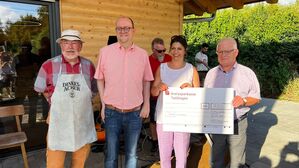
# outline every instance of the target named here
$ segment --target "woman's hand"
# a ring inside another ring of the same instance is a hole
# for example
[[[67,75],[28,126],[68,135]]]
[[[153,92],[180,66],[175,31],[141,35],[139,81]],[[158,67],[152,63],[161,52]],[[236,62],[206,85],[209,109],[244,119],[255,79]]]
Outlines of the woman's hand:
[[[183,83],[180,87],[181,89],[186,88],[192,87],[193,86],[189,83]]]
[[[166,95],[168,95],[169,94],[168,87],[165,83],[161,82],[158,86],[159,91],[161,92],[165,91]]]

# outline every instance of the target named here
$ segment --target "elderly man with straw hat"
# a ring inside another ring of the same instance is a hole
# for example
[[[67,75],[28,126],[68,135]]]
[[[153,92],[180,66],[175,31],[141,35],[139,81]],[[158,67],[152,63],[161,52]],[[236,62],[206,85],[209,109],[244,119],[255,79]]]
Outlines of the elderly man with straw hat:
[[[64,161],[66,152],[73,152],[72,157],[72,167],[83,168],[90,149],[90,143],[96,141],[96,133],[94,123],[93,113],[91,101],[92,94],[97,92],[96,83],[93,77],[95,70],[93,63],[80,55],[83,44],[79,31],[70,29],[62,32],[60,37],[55,41],[61,46],[62,54],[46,61],[40,69],[33,88],[38,92],[42,93],[48,101],[50,105],[50,109],[47,121],[49,125],[47,140],[47,167],[64,168]]]

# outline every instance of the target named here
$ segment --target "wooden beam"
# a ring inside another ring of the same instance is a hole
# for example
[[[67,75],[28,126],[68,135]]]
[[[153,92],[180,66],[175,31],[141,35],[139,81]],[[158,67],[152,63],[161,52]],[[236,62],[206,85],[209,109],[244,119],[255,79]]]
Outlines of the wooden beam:
[[[193,14],[200,16],[202,16],[204,12],[196,3],[193,2],[195,1],[190,0],[184,3],[184,8],[188,8],[191,12],[192,11]]]
[[[213,0],[192,0],[204,11],[210,13],[215,13],[217,9],[216,5],[213,3]]]
[[[179,33],[182,34],[183,34],[183,26],[184,12],[184,3],[181,3],[180,6],[179,23]]]
[[[242,0],[225,0],[225,2],[226,2],[231,6],[233,7],[231,8],[238,9],[242,9],[244,6],[244,4]]]
[[[272,4],[278,3],[278,0],[266,0],[267,3]]]
[[[270,4],[274,4],[278,2],[278,0],[222,0],[182,0],[182,1],[184,4],[184,9],[185,9],[184,13],[187,14],[191,14],[193,11],[198,13],[193,13],[198,15],[202,12],[215,13],[217,9],[222,9],[231,7],[235,9],[241,9],[247,4],[262,2],[266,2]],[[201,10],[200,12],[197,10]]]

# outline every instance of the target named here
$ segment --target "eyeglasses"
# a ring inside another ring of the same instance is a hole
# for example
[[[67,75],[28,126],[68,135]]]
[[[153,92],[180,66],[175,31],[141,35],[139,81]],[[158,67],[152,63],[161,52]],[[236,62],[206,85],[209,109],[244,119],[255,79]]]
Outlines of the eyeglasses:
[[[123,31],[124,33],[128,33],[132,28],[133,30],[133,27],[116,27],[115,30],[119,33]]]
[[[166,49],[162,50],[154,49],[159,53],[166,52]]]
[[[217,51],[215,52],[219,55],[222,54],[220,55],[225,54],[229,54],[235,50],[236,49],[231,49],[233,50],[225,50],[221,51]]]

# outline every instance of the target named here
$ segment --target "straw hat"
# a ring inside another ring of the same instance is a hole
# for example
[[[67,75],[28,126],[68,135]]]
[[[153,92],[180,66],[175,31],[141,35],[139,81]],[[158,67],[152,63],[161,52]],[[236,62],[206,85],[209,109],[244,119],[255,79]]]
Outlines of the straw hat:
[[[61,33],[61,37],[56,40],[57,44],[58,42],[59,44],[62,39],[74,41],[72,40],[78,40],[82,42],[85,42],[81,40],[80,33],[78,30],[68,29],[69,30],[65,30]]]

